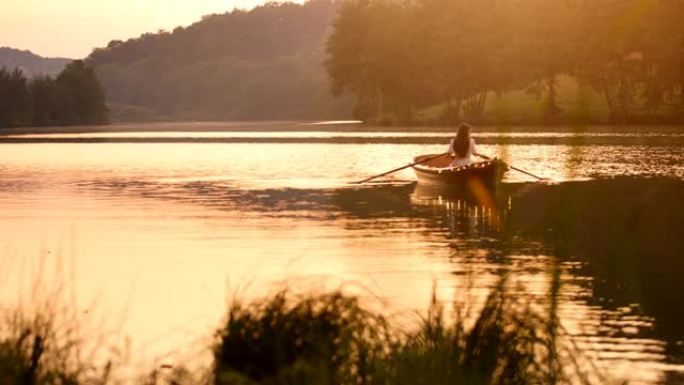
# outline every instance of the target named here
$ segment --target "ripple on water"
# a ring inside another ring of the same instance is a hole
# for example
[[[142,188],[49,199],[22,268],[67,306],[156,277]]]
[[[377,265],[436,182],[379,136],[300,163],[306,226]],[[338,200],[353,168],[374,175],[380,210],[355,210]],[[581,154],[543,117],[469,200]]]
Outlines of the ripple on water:
[[[168,335],[169,350],[194,339],[169,330],[154,330],[170,319],[183,320],[196,313],[187,329],[210,333],[222,317],[227,279],[236,285],[249,280],[265,291],[268,282],[319,280],[328,284],[353,281],[376,288],[395,303],[395,309],[424,309],[434,284],[445,293],[440,296],[447,302],[460,298],[477,304],[506,276],[512,294],[545,310],[552,309],[550,295],[554,282],[559,283],[555,308],[566,331],[618,377],[653,382],[682,377],[682,316],[676,302],[684,269],[677,254],[682,212],[683,148],[665,145],[507,144],[483,142],[481,151],[501,157],[518,167],[564,183],[539,184],[511,171],[498,194],[487,204],[470,197],[414,190],[410,170],[368,186],[353,186],[350,182],[406,164],[414,155],[444,150],[442,145],[421,143],[395,144],[258,143],[144,144],[25,144],[19,149],[3,143],[0,159],[0,245],[9,244],[23,256],[37,249],[36,238],[53,249],[56,244],[75,256],[79,296],[101,292],[101,306],[119,310],[129,300],[127,332],[144,343],[153,335]]]

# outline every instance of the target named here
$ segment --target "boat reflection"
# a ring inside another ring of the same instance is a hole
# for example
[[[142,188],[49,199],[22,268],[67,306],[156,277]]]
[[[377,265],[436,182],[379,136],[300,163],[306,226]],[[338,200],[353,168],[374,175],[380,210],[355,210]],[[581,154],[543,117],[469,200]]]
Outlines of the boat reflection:
[[[482,235],[487,233],[500,231],[511,205],[510,192],[506,189],[493,189],[474,183],[464,187],[442,185],[418,184],[411,195],[411,202],[415,205],[420,207],[431,208],[435,211],[442,211],[447,220],[452,238],[458,235]]]

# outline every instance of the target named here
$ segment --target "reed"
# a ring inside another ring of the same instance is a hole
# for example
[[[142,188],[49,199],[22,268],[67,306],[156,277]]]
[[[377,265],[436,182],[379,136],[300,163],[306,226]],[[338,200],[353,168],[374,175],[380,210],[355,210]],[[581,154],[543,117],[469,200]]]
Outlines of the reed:
[[[513,299],[502,282],[489,296],[475,317],[466,316],[469,312],[461,306],[455,306],[451,313],[433,296],[427,313],[411,328],[400,327],[394,319],[378,312],[366,310],[358,298],[336,291],[320,294],[296,295],[283,290],[262,300],[246,304],[237,300],[229,307],[225,323],[217,332],[213,347],[214,362],[210,370],[192,372],[183,368],[183,363],[155,369],[136,383],[148,385],[201,385],[357,384],[380,385],[451,384],[474,385],[581,384],[607,382],[574,345],[552,312],[541,313],[530,305]],[[85,341],[80,337],[76,323],[57,307],[41,306],[38,313],[12,312],[0,320],[0,385],[100,385],[133,383],[115,375],[116,357],[98,365],[95,355],[84,352]]]
[[[377,363],[385,356],[389,329],[384,318],[364,310],[356,298],[343,295],[339,292],[303,297],[294,297],[283,291],[266,300],[247,305],[236,301],[229,310],[226,325],[219,333],[219,340],[215,347],[215,384],[255,383],[272,384],[323,384],[367,382],[374,377]]]
[[[81,338],[76,323],[65,322],[61,315],[44,308],[40,312],[31,314],[17,310],[6,314],[0,327],[0,385],[77,385],[83,384],[102,385],[113,383],[111,375],[113,361],[109,360],[97,366],[95,356],[84,350],[84,340]]]
[[[85,329],[92,317],[83,315],[76,304],[73,285],[65,278],[65,262],[60,252],[52,259],[48,258],[48,253],[41,253],[35,266],[31,266],[28,289],[24,297],[18,299],[11,304],[0,303],[0,385],[103,385],[119,383],[114,379],[113,374],[121,363],[126,360],[126,352],[115,349],[108,350],[110,339],[102,333],[101,328]]]
[[[597,369],[582,359],[582,355],[552,317],[534,312],[530,306],[514,301],[507,296],[502,286],[491,294],[471,326],[467,328],[462,309],[455,309],[455,316],[447,317],[443,306],[433,298],[427,316],[422,318],[417,328],[405,332],[393,325],[386,317],[363,309],[356,298],[346,296],[340,292],[300,297],[281,292],[270,298],[246,306],[238,302],[230,308],[225,327],[220,330],[215,348],[214,385],[241,384],[470,384],[474,385],[594,383],[604,380]]]

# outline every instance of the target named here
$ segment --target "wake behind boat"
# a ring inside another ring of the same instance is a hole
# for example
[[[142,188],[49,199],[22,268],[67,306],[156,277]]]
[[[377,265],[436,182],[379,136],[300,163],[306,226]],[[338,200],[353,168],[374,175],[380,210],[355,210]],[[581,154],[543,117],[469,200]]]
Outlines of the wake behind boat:
[[[427,154],[416,157],[412,166],[418,178],[419,183],[430,184],[440,184],[458,186],[465,186],[473,182],[490,187],[494,187],[502,178],[504,174],[509,168],[505,162],[495,158],[458,167],[449,167],[453,159],[447,154]]]

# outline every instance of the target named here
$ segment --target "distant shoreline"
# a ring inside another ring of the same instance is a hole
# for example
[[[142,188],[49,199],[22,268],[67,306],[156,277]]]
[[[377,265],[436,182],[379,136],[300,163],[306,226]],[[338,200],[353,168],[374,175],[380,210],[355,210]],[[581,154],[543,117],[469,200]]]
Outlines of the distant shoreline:
[[[302,121],[239,121],[237,122],[157,122],[135,123],[120,123],[105,125],[63,126],[41,127],[21,127],[0,129],[0,137],[14,135],[53,134],[106,133],[148,132],[268,132],[291,131],[314,132],[450,132],[455,129],[450,126],[387,126],[367,125],[360,122],[324,122]],[[583,125],[475,125],[476,132],[572,132],[583,131],[599,133],[622,132],[649,132],[656,128],[658,132],[684,132],[684,125],[671,124],[667,125],[650,124],[636,125],[611,125],[605,124],[595,125],[591,124]]]

